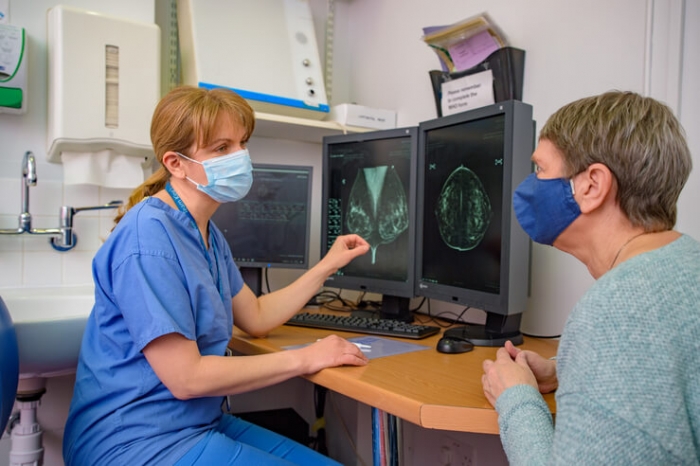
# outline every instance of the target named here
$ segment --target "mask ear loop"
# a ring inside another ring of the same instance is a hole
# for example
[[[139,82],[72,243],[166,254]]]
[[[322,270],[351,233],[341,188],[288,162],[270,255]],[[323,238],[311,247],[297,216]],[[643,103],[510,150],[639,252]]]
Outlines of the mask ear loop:
[[[179,152],[174,152],[177,154],[181,157],[191,162],[196,163],[203,166],[203,163],[193,159]],[[185,179],[193,184],[194,184],[199,190],[202,185],[193,180],[188,176],[185,176]],[[206,176],[206,172],[205,171],[205,175],[207,179],[207,185],[209,182],[208,176]]]
[[[191,162],[203,165],[202,162],[200,162],[189,157],[181,153],[177,152],[174,152],[183,158]]]

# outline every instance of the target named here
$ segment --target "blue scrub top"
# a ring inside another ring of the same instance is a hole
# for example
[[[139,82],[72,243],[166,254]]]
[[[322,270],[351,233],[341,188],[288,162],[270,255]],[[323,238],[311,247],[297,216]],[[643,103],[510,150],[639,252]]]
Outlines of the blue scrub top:
[[[231,300],[243,287],[242,276],[232,260],[230,249],[220,230],[210,221],[209,254],[212,260],[207,260],[199,234],[189,215],[172,208],[157,198],[148,198],[129,210],[97,253],[93,261],[93,275],[95,283],[95,304],[84,333],[76,377],[76,382],[64,435],[63,451],[66,465],[107,464],[172,464],[199,441],[206,432],[217,425],[221,416],[222,397],[206,397],[184,401],[176,399],[157,377],[141,350],[159,336],[176,333],[196,342],[202,355],[224,355],[232,334],[233,322]]]

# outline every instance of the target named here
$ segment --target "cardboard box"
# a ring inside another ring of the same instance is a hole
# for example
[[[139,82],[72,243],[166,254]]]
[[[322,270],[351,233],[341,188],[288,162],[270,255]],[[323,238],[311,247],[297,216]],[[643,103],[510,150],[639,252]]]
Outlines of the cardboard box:
[[[341,104],[332,107],[329,115],[328,120],[336,122],[344,126],[354,126],[378,129],[391,129],[396,128],[396,112],[388,110],[378,109],[352,104]]]

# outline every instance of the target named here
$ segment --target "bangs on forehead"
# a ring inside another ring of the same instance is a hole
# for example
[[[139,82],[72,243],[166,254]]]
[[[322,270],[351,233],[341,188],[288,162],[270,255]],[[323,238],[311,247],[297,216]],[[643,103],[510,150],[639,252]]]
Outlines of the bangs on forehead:
[[[243,142],[247,142],[250,136],[250,130],[243,120],[243,116],[238,111],[224,107],[218,107],[214,109],[207,108],[194,121],[194,132],[196,135],[196,149],[206,147],[212,143],[217,124],[220,117],[228,116],[233,124],[243,126],[246,130],[243,138]]]

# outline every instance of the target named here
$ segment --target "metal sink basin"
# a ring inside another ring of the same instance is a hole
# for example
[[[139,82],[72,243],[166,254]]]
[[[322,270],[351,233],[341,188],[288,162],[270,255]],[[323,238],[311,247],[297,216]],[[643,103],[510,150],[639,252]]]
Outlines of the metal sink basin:
[[[67,286],[20,288],[0,288],[0,294],[8,309],[14,325],[18,343],[20,379],[57,376],[75,372],[83,334],[88,316],[94,304],[94,285],[85,286]]]

